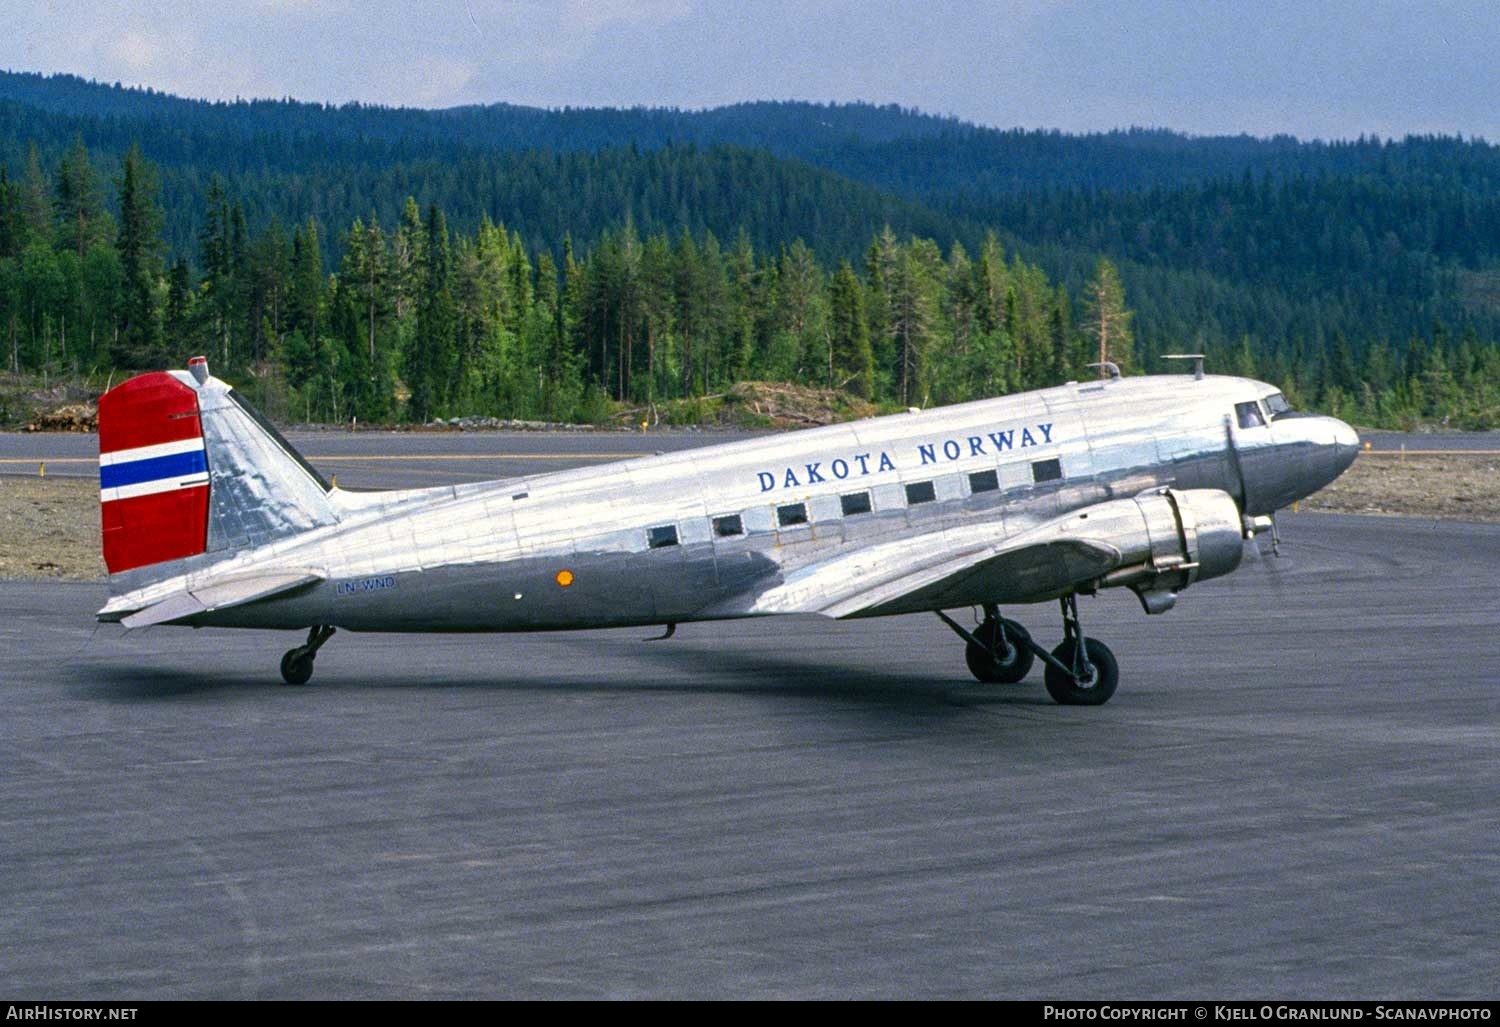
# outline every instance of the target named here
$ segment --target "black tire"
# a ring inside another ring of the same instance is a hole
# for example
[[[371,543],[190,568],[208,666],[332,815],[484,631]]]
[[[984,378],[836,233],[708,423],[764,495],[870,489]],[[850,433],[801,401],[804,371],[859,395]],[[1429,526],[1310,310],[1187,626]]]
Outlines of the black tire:
[[[299,647],[287,651],[281,660],[280,669],[283,680],[288,685],[297,686],[306,685],[312,676],[314,665],[314,657]]]
[[[1118,664],[1110,649],[1103,643],[1091,637],[1086,640],[1087,656],[1094,669],[1093,681],[1077,683],[1070,674],[1065,674],[1050,664],[1046,666],[1045,681],[1047,691],[1056,702],[1063,705],[1103,705],[1113,696],[1118,683]],[[1065,666],[1072,666],[1077,643],[1075,639],[1068,639],[1054,649],[1051,654]]]
[[[1030,671],[1034,662],[1034,652],[1022,642],[1030,637],[1028,633],[1018,622],[1004,620],[1006,635],[1014,650],[1012,658],[1008,661],[995,658],[988,647],[995,646],[997,631],[997,621],[986,620],[973,634],[983,645],[967,644],[965,654],[967,664],[974,677],[981,682],[1009,684],[1020,682]]]

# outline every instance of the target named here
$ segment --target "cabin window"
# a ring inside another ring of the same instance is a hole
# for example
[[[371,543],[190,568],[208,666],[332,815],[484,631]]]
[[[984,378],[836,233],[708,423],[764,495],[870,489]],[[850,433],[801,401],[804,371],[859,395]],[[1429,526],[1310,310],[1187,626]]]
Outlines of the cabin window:
[[[913,505],[932,502],[936,499],[934,484],[930,481],[908,483],[905,487],[906,497],[908,504]]]
[[[858,492],[840,496],[842,513],[845,517],[872,512],[871,494],[867,491]]]
[[[663,548],[678,545],[678,534],[675,524],[648,528],[648,546],[652,549]]]
[[[713,519],[713,531],[716,536],[723,537],[738,536],[744,533],[743,521],[740,515],[735,514],[717,517]]]
[[[997,470],[991,470],[973,472],[969,474],[970,493],[979,493],[999,490],[999,486]]]
[[[777,519],[780,527],[787,527],[806,524],[808,520],[806,505],[801,503],[782,505],[777,508]]]
[[[1033,462],[1032,467],[1034,482],[1040,483],[1062,479],[1062,473],[1059,460],[1055,458],[1047,460]]]
[[[1243,429],[1265,426],[1265,420],[1258,402],[1254,401],[1249,401],[1236,404],[1235,408],[1238,426]]]

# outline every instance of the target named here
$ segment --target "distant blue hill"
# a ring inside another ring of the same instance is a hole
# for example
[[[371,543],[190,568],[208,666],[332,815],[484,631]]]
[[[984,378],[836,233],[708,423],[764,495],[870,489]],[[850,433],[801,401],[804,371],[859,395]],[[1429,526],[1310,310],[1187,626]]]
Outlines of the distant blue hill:
[[[262,100],[206,102],[67,76],[0,72],[0,164],[19,176],[32,143],[49,169],[77,136],[108,172],[134,141],[161,170],[166,235],[173,253],[194,257],[208,183],[221,175],[254,229],[277,216],[287,223],[315,216],[326,228],[333,260],[346,225],[373,212],[390,225],[408,195],[442,206],[460,229],[487,215],[554,253],[567,233],[583,244],[629,218],[641,232],[744,234],[762,250],[803,238],[822,258],[858,261],[880,226],[973,248],[989,230],[1075,291],[1101,254],[1119,261],[1145,334],[1233,343],[1243,336],[1318,348],[1335,335],[1403,341],[1440,321],[1500,337],[1500,150],[1486,142],[1450,137],[1300,141],[1291,137],[1193,137],[1157,128],[1086,134],[990,128],[894,106],[764,101],[698,111],[664,108],[544,109],[503,104],[434,110]]]

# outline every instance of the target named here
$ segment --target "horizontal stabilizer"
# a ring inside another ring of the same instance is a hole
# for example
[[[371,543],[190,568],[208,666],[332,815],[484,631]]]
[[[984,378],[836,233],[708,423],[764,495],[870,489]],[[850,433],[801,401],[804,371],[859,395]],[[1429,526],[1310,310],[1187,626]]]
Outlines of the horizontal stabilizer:
[[[120,622],[128,629],[141,628],[179,620],[210,611],[243,605],[293,591],[323,579],[323,575],[308,571],[242,577],[210,583],[178,593],[123,618]]]

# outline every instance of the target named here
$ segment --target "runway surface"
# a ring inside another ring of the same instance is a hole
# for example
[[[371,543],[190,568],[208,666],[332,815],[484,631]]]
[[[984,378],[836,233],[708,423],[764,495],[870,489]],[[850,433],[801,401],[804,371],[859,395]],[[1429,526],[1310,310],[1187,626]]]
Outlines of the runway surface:
[[[931,616],[833,624],[807,619],[683,626],[673,641],[644,644],[635,632],[436,638],[339,634],[320,654],[313,686],[294,690],[274,683],[288,634],[156,628],[131,637],[91,622],[103,586],[0,583],[4,713],[0,724],[0,981],[14,998],[818,996],[1494,998],[1500,955],[1500,645],[1500,527],[1302,514],[1283,518],[1286,557],[1189,590],[1174,612],[1148,620],[1126,594],[1082,601],[1086,627],[1113,646],[1123,668],[1116,699],[1097,710],[1052,706],[1036,674],[1019,686],[980,687],[967,677],[957,639]],[[1054,607],[1012,610],[1042,639],[1059,635]]]

